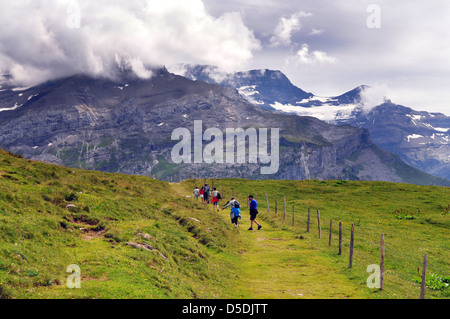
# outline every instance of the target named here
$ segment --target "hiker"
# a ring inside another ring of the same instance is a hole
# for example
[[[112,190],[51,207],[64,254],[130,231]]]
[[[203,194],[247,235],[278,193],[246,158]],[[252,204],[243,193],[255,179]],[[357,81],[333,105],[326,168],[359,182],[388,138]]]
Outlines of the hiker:
[[[230,216],[232,224],[234,224],[234,227],[237,228],[238,223],[238,219],[242,218],[241,217],[240,205],[238,201],[237,202],[233,196],[231,199],[222,209],[223,210],[228,207],[231,206],[231,211]]]
[[[218,189],[214,187],[212,194],[212,199],[211,201],[214,207],[213,206],[213,210],[217,209],[217,212],[219,212],[219,202],[221,198],[222,200],[221,194],[216,190]]]
[[[200,193],[200,189],[199,191],[198,187],[195,187],[194,192],[193,190],[194,196],[194,197],[197,201],[198,200]]]
[[[210,192],[210,188],[208,184],[206,182],[205,185],[203,188],[204,201],[208,204],[209,204],[210,200],[209,202]]]
[[[249,229],[247,230],[253,230],[253,223],[256,223],[258,226],[258,230],[259,230],[263,227],[257,222],[256,217],[258,213],[257,206],[257,201],[253,198],[253,194],[249,196],[250,204],[250,217],[251,225]]]
[[[202,200],[202,204],[204,201],[204,191],[202,187],[199,192],[201,200]]]

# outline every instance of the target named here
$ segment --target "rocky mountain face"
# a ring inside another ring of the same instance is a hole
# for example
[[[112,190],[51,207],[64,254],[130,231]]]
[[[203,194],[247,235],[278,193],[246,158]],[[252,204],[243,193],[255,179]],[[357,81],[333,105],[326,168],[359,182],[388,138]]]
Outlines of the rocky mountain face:
[[[202,81],[213,84],[217,84],[222,86],[236,88],[247,100],[264,108],[270,109],[274,109],[271,105],[276,101],[283,104],[288,104],[311,98],[315,95],[306,92],[295,86],[291,82],[282,72],[265,69],[259,70],[251,70],[246,72],[228,73],[221,72],[217,67],[204,65],[194,65],[184,64],[179,66],[180,74],[194,81]]]
[[[149,80],[139,79],[127,74],[116,80],[102,79],[79,75],[46,83],[32,88],[18,88],[4,87],[0,92],[0,148],[20,154],[24,157],[71,167],[139,175],[155,175],[159,178],[177,178],[197,174],[203,177],[235,177],[261,179],[329,179],[374,180],[445,185],[448,181],[435,178],[407,165],[399,158],[381,149],[372,142],[366,129],[353,127],[348,125],[335,126],[314,118],[274,112],[257,107],[241,96],[236,89],[192,80],[170,73],[165,69],[161,69]],[[174,163],[171,154],[173,148],[179,141],[172,140],[172,132],[179,127],[194,132],[194,120],[201,120],[203,130],[214,128],[223,133],[230,128],[280,129],[279,170],[273,175],[261,175],[262,162],[252,163]]]
[[[443,114],[437,113],[420,112],[388,101],[376,107],[366,114],[357,114],[354,119],[350,119],[344,122],[350,124],[365,128],[369,130],[375,143],[388,151],[399,155],[408,164],[434,175],[450,179],[450,118]]]
[[[329,123],[341,125],[346,124],[367,129],[370,133],[371,137],[375,144],[392,153],[398,154],[403,161],[412,166],[435,176],[450,179],[450,117],[443,114],[417,111],[407,107],[395,104],[391,101],[385,99],[374,105],[368,105],[366,96],[371,88],[363,85],[336,97],[319,97],[295,87],[280,71],[257,70],[232,74],[221,74],[216,68],[205,66],[186,66],[182,68],[184,76],[230,87],[236,87],[242,95],[250,102],[268,109],[303,116],[311,116],[325,121]]]

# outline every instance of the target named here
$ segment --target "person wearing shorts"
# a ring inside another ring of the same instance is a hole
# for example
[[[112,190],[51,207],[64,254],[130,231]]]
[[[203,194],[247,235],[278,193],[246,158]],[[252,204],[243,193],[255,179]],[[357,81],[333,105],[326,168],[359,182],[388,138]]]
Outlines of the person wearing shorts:
[[[255,223],[258,225],[258,229],[259,231],[262,227],[256,219],[256,218],[258,214],[257,205],[257,201],[253,198],[253,194],[249,196],[250,206],[250,217],[251,225],[249,229],[247,230],[253,230],[253,223]]]
[[[195,187],[194,192],[193,190],[194,196],[194,197],[197,201],[200,195],[200,192],[198,188],[199,187]]]
[[[219,212],[219,201],[221,198],[221,196],[219,192],[216,188],[214,188],[212,194],[212,201],[211,201],[214,207],[213,208]]]
[[[238,219],[242,218],[241,217],[241,212],[239,206],[240,206],[238,202],[236,201],[234,197],[230,198],[232,199],[221,209],[223,210],[228,207],[231,206],[231,211],[230,215],[231,221],[235,228],[237,228],[238,223]]]

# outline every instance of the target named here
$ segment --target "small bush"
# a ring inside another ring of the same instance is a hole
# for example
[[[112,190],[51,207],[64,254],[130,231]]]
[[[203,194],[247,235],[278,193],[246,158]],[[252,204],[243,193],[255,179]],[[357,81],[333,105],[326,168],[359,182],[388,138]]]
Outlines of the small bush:
[[[397,209],[392,213],[396,219],[400,219],[411,220],[416,219],[419,214],[420,214],[420,210],[416,210],[415,212],[411,212],[408,210],[401,209]]]
[[[78,200],[78,195],[76,193],[72,192],[73,193],[70,193],[65,196],[65,200],[69,202],[76,201]]]
[[[443,290],[448,288],[450,284],[450,277],[447,277],[432,273],[431,274],[427,274],[426,281],[426,287],[432,290]],[[421,278],[415,275],[414,280],[414,281],[418,283],[421,283]]]

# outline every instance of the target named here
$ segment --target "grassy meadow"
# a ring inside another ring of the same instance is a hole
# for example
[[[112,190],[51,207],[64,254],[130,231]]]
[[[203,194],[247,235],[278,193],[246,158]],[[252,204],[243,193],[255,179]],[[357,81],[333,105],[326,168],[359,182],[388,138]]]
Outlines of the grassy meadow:
[[[235,196],[246,209],[247,192],[257,197],[262,220],[273,227],[291,232],[295,237],[307,242],[318,251],[318,255],[328,258],[330,262],[335,264],[337,273],[344,274],[362,290],[370,292],[369,298],[418,298],[420,294],[420,283],[416,282],[421,275],[424,255],[428,254],[428,264],[427,271],[429,284],[427,292],[427,297],[446,298],[450,297],[450,288],[442,288],[449,285],[450,273],[450,191],[449,187],[422,186],[381,182],[331,181],[253,181],[234,179],[216,181],[219,191],[223,191],[228,200],[234,190]],[[366,281],[370,274],[366,268],[372,264],[380,264],[380,250],[381,234],[385,234],[385,278],[383,291],[368,289]],[[349,270],[349,251],[351,227],[353,223],[355,232],[353,268]],[[342,255],[338,256],[339,221],[343,228],[343,246]],[[321,240],[319,236],[317,210],[319,210],[321,227]],[[308,209],[310,209],[310,230],[307,234],[307,223]],[[331,248],[329,245],[330,220],[332,220],[332,233]],[[286,196],[286,218],[284,214],[284,196]],[[266,193],[269,200],[269,212],[267,212]],[[277,213],[275,213],[275,197],[277,197]],[[292,215],[294,205],[294,226],[292,226]],[[189,181],[189,188],[197,182]]]
[[[420,271],[424,253],[429,255],[427,298],[449,298],[449,289],[439,284],[450,276],[450,215],[450,188],[376,182],[325,181],[254,181],[234,179],[208,180],[222,190],[224,199],[231,197],[232,187],[243,208],[239,229],[234,229],[229,220],[229,210],[214,213],[210,207],[192,199],[192,189],[204,181],[188,180],[178,184],[170,184],[146,177],[78,170],[27,160],[0,150],[0,298],[24,299],[65,298],[189,299],[282,298],[419,298],[420,284],[414,281]],[[368,264],[379,264],[379,243],[382,232],[386,237],[386,272],[384,290],[369,289],[366,284]],[[249,224],[246,203],[247,192],[257,196],[260,212],[258,219],[264,225],[260,231],[247,231]],[[67,288],[67,266],[76,264],[81,269],[81,289]],[[353,222],[355,229],[355,250],[353,269],[348,269],[349,230]],[[338,222],[344,223],[343,255],[337,256]],[[329,219],[333,219],[332,246],[328,246]],[[322,238],[318,238],[317,209],[320,209]],[[311,211],[310,233],[305,232],[308,207]],[[287,201],[286,220],[283,208],[283,195]],[[269,198],[270,212],[266,208],[266,192]],[[292,227],[292,205],[295,210],[295,219]],[[277,215],[274,205],[276,195],[278,200]]]

